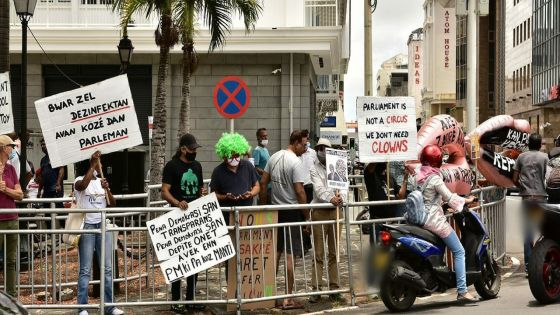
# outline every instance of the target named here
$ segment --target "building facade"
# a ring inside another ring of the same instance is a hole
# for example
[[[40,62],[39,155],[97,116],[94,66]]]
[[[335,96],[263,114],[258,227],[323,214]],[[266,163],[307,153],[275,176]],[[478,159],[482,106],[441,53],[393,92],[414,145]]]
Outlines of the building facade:
[[[309,129],[315,136],[318,132],[316,118],[319,112],[327,110],[321,104],[338,104],[338,91],[320,97],[323,102],[318,102],[322,82],[336,80],[346,72],[349,56],[349,2],[345,0],[328,0],[320,5],[311,0],[264,0],[262,14],[253,32],[245,33],[243,21],[235,18],[224,48],[208,54],[209,33],[201,20],[197,24],[202,28],[195,39],[195,48],[199,55],[199,65],[191,81],[191,131],[203,146],[196,157],[203,163],[204,175],[206,179],[218,161],[213,148],[221,134],[229,131],[229,121],[219,115],[213,104],[213,91],[219,81],[226,76],[238,76],[247,83],[251,94],[250,106],[243,117],[235,120],[235,131],[244,135],[252,145],[256,146],[255,131],[262,126],[269,130],[271,152],[275,152],[288,144],[290,129]],[[54,0],[39,2],[29,26],[48,55],[43,54],[40,47],[30,35],[28,42],[28,127],[39,134],[40,128],[34,104],[37,99],[103,80],[119,74],[119,58],[116,47],[121,37],[118,16],[101,0],[75,1]],[[148,127],[147,116],[151,115],[156,91],[159,56],[159,49],[154,42],[154,31],[157,26],[157,17],[134,17],[134,25],[128,28],[128,35],[135,48],[128,74],[132,93],[145,143],[135,151],[148,152]],[[167,97],[167,157],[171,156],[177,145],[177,134],[182,82],[181,47],[179,43],[170,52],[170,68],[166,79]],[[19,106],[21,27],[17,16],[12,8],[11,19],[10,50],[12,91],[15,109]],[[36,163],[42,154],[33,148],[30,153],[32,161]],[[15,110],[16,131],[21,118]]]
[[[560,0],[532,0],[533,8],[532,59],[532,92],[533,110],[538,115],[530,117],[533,131],[538,132],[542,135],[548,147],[553,146],[553,139],[560,134],[560,114],[558,109],[560,108]]]
[[[408,96],[408,56],[404,54],[398,54],[385,61],[382,63],[377,75],[377,96]]]
[[[423,41],[424,37],[422,28],[418,28],[411,33],[407,42],[408,50],[408,76],[409,80],[408,85],[408,96],[414,97],[416,108],[416,117],[421,118],[422,122],[426,119],[425,113],[422,108],[422,88],[424,83],[423,80],[423,64],[422,60],[423,56]]]
[[[456,29],[455,2],[448,0],[426,0],[423,5],[424,11],[424,18],[423,73],[424,85],[422,91],[422,106],[427,118],[439,114],[451,114],[456,104],[456,93],[455,89],[456,73],[456,59],[455,55]]]

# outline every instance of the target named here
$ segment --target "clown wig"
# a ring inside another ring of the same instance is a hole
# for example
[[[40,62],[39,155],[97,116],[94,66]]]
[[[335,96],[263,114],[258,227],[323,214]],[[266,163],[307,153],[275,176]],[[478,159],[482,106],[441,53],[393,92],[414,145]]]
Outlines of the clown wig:
[[[250,146],[246,139],[241,135],[237,133],[224,133],[215,146],[217,156],[221,159],[226,158],[231,158],[235,154],[243,155],[250,150]]]

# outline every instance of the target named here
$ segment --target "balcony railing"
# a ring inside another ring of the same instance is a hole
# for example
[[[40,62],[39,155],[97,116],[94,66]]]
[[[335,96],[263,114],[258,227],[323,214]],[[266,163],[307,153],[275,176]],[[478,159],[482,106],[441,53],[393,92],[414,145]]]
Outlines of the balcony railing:
[[[38,26],[59,27],[81,27],[118,26],[120,23],[119,15],[111,10],[111,6],[112,0],[38,0],[35,13],[30,23],[32,27]],[[157,25],[157,19],[152,17],[147,17],[144,15],[135,15],[131,24],[135,26],[152,26]],[[20,22],[15,12],[12,1],[10,1],[11,10],[10,21],[12,25],[19,26]]]
[[[324,94],[332,94],[337,95],[338,93],[338,86],[339,84],[338,75],[318,75],[317,78],[317,93]]]
[[[339,6],[338,0],[305,0],[305,22],[307,27],[324,26],[339,26],[338,20],[339,14],[338,10]]]

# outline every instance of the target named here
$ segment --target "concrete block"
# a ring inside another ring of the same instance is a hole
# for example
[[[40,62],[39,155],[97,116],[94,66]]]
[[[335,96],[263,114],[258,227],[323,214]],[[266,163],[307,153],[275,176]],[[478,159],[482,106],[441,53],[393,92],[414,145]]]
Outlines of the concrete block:
[[[119,54],[95,54],[95,63],[98,64],[113,64],[120,65],[120,59],[118,55]],[[135,59],[133,59],[135,64],[138,64]]]
[[[281,64],[282,62],[282,55],[280,54],[261,53],[257,55],[257,63],[260,64]]]
[[[36,74],[41,75],[42,73],[42,66],[39,64],[34,63],[32,64],[28,63],[27,71],[28,75],[32,74]]]
[[[28,86],[42,86],[42,76],[39,74],[28,74],[27,77],[27,82]]]
[[[256,64],[257,62],[257,54],[225,54],[226,60],[226,64]]]
[[[226,54],[220,53],[216,54],[210,53],[212,54],[199,54],[199,63],[202,64],[209,64],[214,65],[225,64],[226,62]]]
[[[280,98],[276,97],[259,97],[258,102],[258,106],[259,108],[266,107],[280,107]]]
[[[295,64],[305,64],[307,60],[308,56],[307,54],[294,54],[293,59]]]
[[[274,96],[274,87],[270,86],[259,86],[252,90],[255,91],[254,96]]]
[[[280,78],[277,76],[258,76],[258,85],[261,86],[275,86],[280,84]]]
[[[170,51],[169,56],[169,64],[172,65],[177,65],[182,63],[182,52],[180,53],[171,53]],[[159,53],[158,56],[159,58]]]
[[[275,65],[244,65],[243,64],[242,69],[243,67],[242,74],[247,75],[275,75],[271,72],[279,68]]]
[[[214,107],[213,103],[213,99],[212,96],[192,96],[192,93],[191,96],[191,102],[192,100],[191,106],[196,107],[209,107],[213,108]]]
[[[97,62],[96,54],[69,54],[68,56],[67,54],[66,62],[69,64],[96,64]]]
[[[196,85],[199,86],[210,86],[215,87],[218,82],[224,77],[220,76],[216,76],[198,75],[200,76],[196,76]]]
[[[242,70],[242,66],[240,65],[213,65],[212,68],[212,75],[219,76],[239,75],[240,74]]]
[[[50,60],[44,55],[41,55],[41,64],[51,64],[51,60],[56,64],[60,65],[61,64],[66,64],[67,62],[66,60],[68,55],[64,54],[49,54]],[[21,63],[21,59],[20,58],[19,63]],[[14,63],[14,61],[10,61],[13,63]]]
[[[152,54],[134,54],[132,60],[131,59],[132,64],[152,64],[153,60],[152,58]]]
[[[207,64],[200,64],[200,62],[195,72],[195,75],[211,75],[211,70],[212,66]]]
[[[281,86],[274,86],[273,89],[273,96],[281,96],[282,90],[285,89]]]
[[[28,96],[33,97],[42,98],[43,96],[43,87],[39,85],[35,85],[33,86],[28,86],[27,92]]]
[[[192,88],[191,95],[194,96],[200,96],[211,97],[213,94],[213,87],[205,87],[195,86]]]

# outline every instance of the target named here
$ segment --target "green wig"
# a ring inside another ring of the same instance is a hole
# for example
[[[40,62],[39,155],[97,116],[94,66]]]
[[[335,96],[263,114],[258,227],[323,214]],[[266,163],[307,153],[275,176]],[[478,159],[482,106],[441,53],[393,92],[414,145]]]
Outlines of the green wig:
[[[243,155],[250,150],[250,146],[246,139],[241,135],[237,133],[224,133],[215,146],[217,156],[221,159],[226,158],[231,158],[235,153]]]

